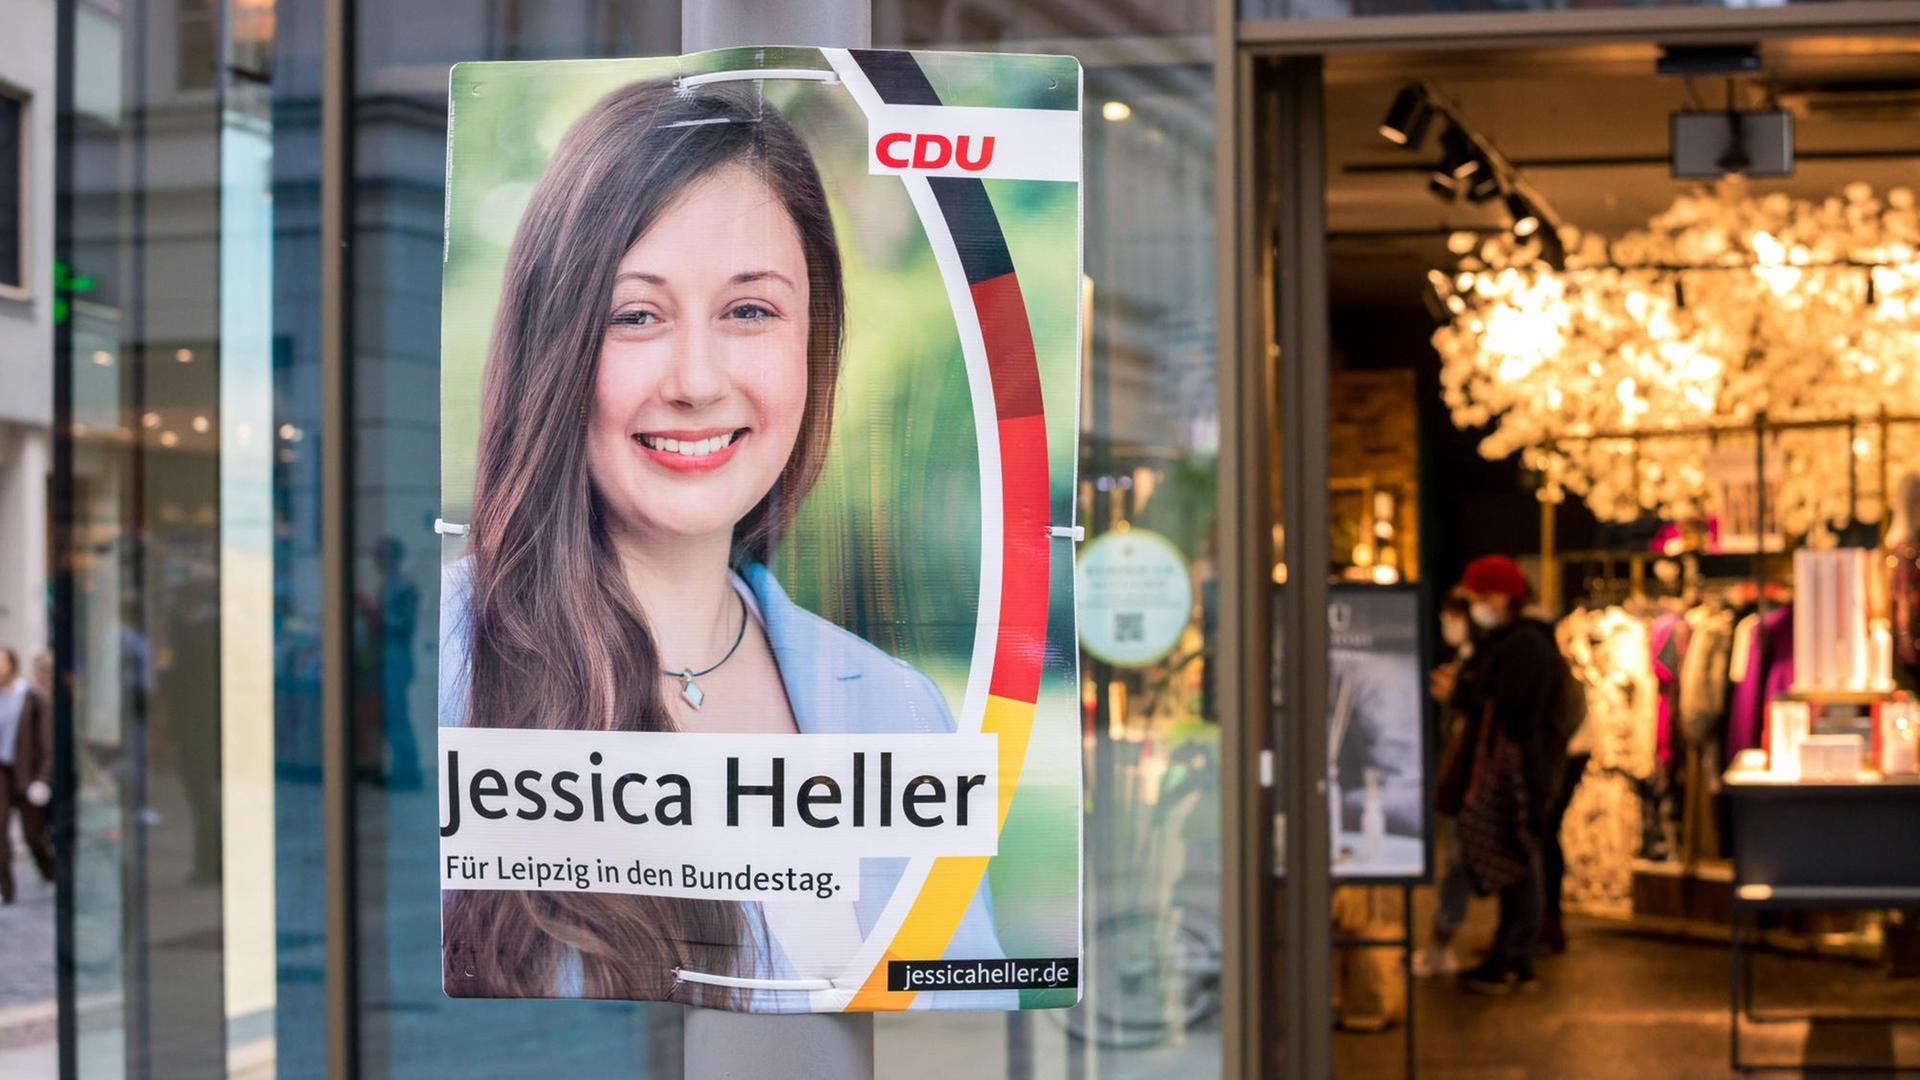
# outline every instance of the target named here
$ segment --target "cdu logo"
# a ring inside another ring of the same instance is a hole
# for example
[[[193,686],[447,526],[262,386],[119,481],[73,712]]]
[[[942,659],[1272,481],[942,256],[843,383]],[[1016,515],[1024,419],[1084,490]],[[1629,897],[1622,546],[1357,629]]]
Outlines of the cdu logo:
[[[869,173],[913,177],[1055,180],[1077,182],[1080,168],[1080,112],[1076,109],[1028,109],[952,106],[881,105],[868,114]]]
[[[951,138],[943,134],[895,131],[882,134],[875,140],[874,153],[880,164],[891,170],[941,170],[952,166],[967,172],[981,172],[989,167],[993,159],[995,136],[962,134]]]

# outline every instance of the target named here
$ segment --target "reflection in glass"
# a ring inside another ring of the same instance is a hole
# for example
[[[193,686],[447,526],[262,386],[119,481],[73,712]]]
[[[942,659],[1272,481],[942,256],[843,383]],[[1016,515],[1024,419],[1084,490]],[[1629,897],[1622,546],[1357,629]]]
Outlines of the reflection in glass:
[[[552,1072],[557,1075],[678,1076],[678,1008],[622,1002],[551,1004],[447,998],[441,989],[440,894],[433,866],[439,843],[434,761],[441,552],[433,522],[440,512],[441,261],[448,66],[460,61],[667,54],[679,51],[678,6],[567,0],[537,6],[503,5],[484,15],[448,21],[443,5],[405,1],[357,5],[353,197],[356,221],[351,296],[353,413],[352,720],[359,837],[356,848],[361,1067],[371,1077],[440,1077],[448,1061],[485,1062],[493,1072]],[[490,330],[459,327],[459,337],[485,341]]]
[[[71,450],[71,488],[66,501],[73,649],[60,660],[71,706],[75,789],[72,999],[62,1003],[77,1019],[79,1045],[69,1048],[84,1075],[188,1075],[225,1070],[225,1003],[220,993],[171,994],[171,986],[222,987],[225,951],[222,881],[222,499],[219,454],[219,301],[220,119],[207,87],[214,74],[211,48],[157,41],[142,31],[149,13],[75,6],[64,67],[75,72],[64,195],[72,201],[56,257],[67,267],[64,351],[55,358],[67,391],[59,424]]]
[[[1170,646],[1151,662],[1124,668],[1082,650],[1078,687],[1050,683],[1043,692],[1075,694],[1083,716],[1084,822],[1083,998],[1077,1009],[1002,1016],[879,1018],[877,1072],[960,1077],[1155,1077],[1217,1074],[1220,1064],[1220,757],[1212,661],[1217,592],[1213,567],[1218,443],[1213,272],[1212,75],[1193,39],[1147,34],[1204,31],[1212,18],[1204,5],[1158,5],[1131,18],[1122,3],[1103,10],[1102,41],[1125,42],[1126,65],[1109,64],[1083,40],[1073,49],[1085,65],[1085,334],[1078,505],[1054,510],[1085,526],[1088,540],[1129,530],[1165,536],[1187,569],[1191,610]],[[1050,6],[990,5],[959,14],[957,7],[926,1],[875,15],[876,45],[977,49],[992,41],[1020,51],[1059,52],[1060,14]]]

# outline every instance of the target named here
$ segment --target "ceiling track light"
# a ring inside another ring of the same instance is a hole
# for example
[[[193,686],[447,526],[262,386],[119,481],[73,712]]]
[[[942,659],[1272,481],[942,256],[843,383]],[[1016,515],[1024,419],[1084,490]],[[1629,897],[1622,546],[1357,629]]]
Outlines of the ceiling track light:
[[[1505,206],[1511,222],[1510,227],[1514,235],[1523,239],[1531,236],[1540,230],[1541,220],[1536,210],[1524,196],[1517,191],[1507,194],[1505,201]]]
[[[1396,95],[1378,129],[1382,137],[1406,149],[1417,150],[1424,142],[1433,118],[1434,111],[1422,86],[1416,82],[1403,87]]]
[[[1450,125],[1445,131],[1441,140],[1443,154],[1438,171],[1445,173],[1457,181],[1466,181],[1482,170],[1483,164],[1478,149],[1464,130],[1457,125]]]
[[[1383,137],[1405,149],[1419,149],[1436,116],[1443,122],[1438,159],[1429,169],[1428,192],[1443,203],[1452,206],[1464,200],[1479,205],[1501,199],[1512,235],[1523,240],[1542,233],[1540,257],[1552,261],[1564,260],[1566,253],[1557,233],[1561,223],[1537,192],[1526,185],[1512,163],[1451,104],[1426,82],[1410,82],[1400,87],[1378,129]]]
[[[1564,243],[1555,229],[1545,228],[1538,231],[1540,251],[1538,256],[1541,261],[1555,271],[1564,271],[1566,267],[1567,251]]]

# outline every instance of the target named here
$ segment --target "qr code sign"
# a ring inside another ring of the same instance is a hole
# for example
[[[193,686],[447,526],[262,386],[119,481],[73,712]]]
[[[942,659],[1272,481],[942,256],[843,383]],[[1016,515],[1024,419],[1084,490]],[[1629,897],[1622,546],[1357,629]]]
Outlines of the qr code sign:
[[[1114,635],[1116,642],[1140,642],[1144,640],[1144,615],[1138,612],[1128,613],[1115,613],[1115,628]]]

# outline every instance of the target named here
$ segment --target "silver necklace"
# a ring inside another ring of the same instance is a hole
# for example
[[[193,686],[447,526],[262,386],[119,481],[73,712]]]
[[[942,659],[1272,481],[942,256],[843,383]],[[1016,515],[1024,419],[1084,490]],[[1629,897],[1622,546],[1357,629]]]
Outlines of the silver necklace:
[[[698,672],[688,668],[675,672],[670,671],[662,673],[669,677],[678,678],[681,682],[680,694],[694,710],[700,709],[706,696],[695,680],[708,675],[720,668],[735,654],[743,641],[749,616],[744,596],[739,596],[741,615],[740,629],[733,644],[719,661]]]

